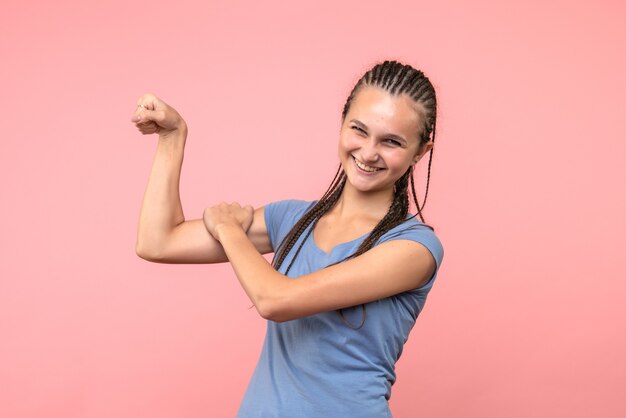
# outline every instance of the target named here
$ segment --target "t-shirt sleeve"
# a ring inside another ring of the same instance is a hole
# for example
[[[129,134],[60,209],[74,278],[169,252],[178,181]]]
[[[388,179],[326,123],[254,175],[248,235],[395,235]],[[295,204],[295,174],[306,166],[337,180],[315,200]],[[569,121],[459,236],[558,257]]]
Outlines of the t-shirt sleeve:
[[[427,248],[434,258],[436,265],[435,271],[429,281],[421,288],[430,287],[437,274],[442,262],[444,254],[444,250],[440,240],[430,228],[421,223],[413,222],[409,223],[407,222],[394,228],[382,236],[378,243],[381,243],[393,240],[401,239],[415,241]]]
[[[270,203],[264,206],[264,215],[268,236],[273,249],[276,250],[282,241],[292,228],[297,222],[315,202],[308,202],[300,200],[283,200]]]

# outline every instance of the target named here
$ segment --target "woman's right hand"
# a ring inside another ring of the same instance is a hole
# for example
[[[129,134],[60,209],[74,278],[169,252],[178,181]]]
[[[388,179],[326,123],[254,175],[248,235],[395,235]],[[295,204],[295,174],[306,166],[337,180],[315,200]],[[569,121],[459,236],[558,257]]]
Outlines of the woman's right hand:
[[[166,136],[171,133],[176,131],[180,131],[187,128],[186,123],[177,111],[152,93],[146,93],[137,100],[137,106],[131,120],[143,135],[156,133],[162,136]]]

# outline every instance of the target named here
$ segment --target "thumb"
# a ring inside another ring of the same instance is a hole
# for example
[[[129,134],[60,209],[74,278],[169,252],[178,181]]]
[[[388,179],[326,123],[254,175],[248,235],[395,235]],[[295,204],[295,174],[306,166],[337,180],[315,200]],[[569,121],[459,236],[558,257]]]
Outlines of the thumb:
[[[131,121],[137,123],[153,121],[157,122],[161,120],[163,115],[161,114],[164,112],[143,109],[131,119]]]
[[[247,205],[242,208],[246,211],[248,216],[247,216],[242,224],[243,229],[247,232],[251,226],[253,222],[254,218],[254,209],[251,205]]]

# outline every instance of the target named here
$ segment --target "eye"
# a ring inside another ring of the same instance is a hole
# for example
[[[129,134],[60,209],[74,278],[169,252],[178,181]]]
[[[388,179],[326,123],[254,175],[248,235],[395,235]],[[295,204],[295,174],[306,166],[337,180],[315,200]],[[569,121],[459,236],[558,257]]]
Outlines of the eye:
[[[386,139],[385,142],[387,142],[387,143],[395,146],[399,146],[402,144],[398,141],[393,139]]]
[[[366,131],[361,128],[357,126],[351,126],[351,129],[355,130],[361,133],[366,135],[367,133]]]

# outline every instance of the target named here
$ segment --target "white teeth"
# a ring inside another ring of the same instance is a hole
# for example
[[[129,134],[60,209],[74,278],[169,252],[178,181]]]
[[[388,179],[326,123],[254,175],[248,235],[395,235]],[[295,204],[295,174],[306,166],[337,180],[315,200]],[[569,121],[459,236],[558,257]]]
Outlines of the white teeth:
[[[364,164],[360,162],[355,158],[356,159],[354,159],[357,166],[361,169],[368,172],[372,172],[380,170],[380,168],[372,167],[365,165]]]

